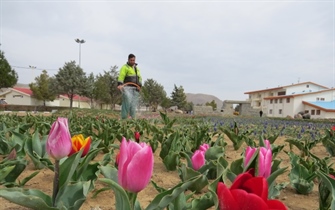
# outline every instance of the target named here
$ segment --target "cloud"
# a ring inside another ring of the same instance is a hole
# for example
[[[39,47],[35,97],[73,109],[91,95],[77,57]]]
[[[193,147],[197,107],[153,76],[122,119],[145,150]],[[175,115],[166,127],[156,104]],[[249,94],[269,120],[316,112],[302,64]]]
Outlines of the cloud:
[[[213,94],[222,100],[231,99],[246,99],[244,92],[290,84],[299,81],[313,81],[329,87],[334,85],[334,66],[333,62],[334,26],[332,2],[280,1],[180,1],[127,1],[123,2],[101,1],[94,2],[82,1],[3,1],[1,5],[1,17],[2,21],[0,35],[1,47],[12,66],[25,66],[32,65],[47,69],[58,69],[71,60],[79,60],[79,47],[74,38],[86,39],[86,43],[81,45],[81,65],[87,73],[99,74],[114,65],[121,66],[125,63],[129,53],[135,53],[144,79],[152,78],[165,87],[169,96],[175,85],[184,86],[185,92]],[[18,69],[20,82],[30,82],[31,75],[27,69]],[[58,71],[51,71],[51,75]]]

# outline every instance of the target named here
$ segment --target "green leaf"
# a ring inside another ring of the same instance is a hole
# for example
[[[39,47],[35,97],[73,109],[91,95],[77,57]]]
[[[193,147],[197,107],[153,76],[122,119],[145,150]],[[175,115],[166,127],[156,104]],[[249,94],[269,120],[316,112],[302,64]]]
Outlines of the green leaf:
[[[0,182],[1,184],[2,180],[4,180],[7,175],[15,168],[15,165],[11,165],[13,166],[7,166],[1,169],[0,170]]]
[[[116,168],[109,165],[105,165],[107,166],[100,166],[100,168],[101,174],[107,178],[112,180],[117,183],[118,181],[118,170]]]
[[[59,208],[64,207],[69,210],[75,210],[80,209],[80,208],[85,201],[91,185],[91,181],[88,181],[84,182],[78,182],[73,184],[67,185],[63,185],[60,189],[57,195],[56,200],[56,206]]]
[[[104,178],[100,178],[99,180],[107,184],[113,190],[115,194],[116,208],[114,209],[130,210],[131,208],[131,204],[130,204],[128,196],[126,192],[120,185],[113,181],[114,180]]]
[[[192,185],[198,181],[202,179],[202,176],[200,176],[193,178],[193,179],[183,183],[181,183],[177,185],[171,189],[162,193],[158,194],[147,207],[146,210],[161,210],[168,206],[171,202],[172,202],[182,193]]]
[[[201,210],[208,209],[213,206],[214,206],[213,196],[211,192],[207,192],[199,198],[194,198],[191,203],[192,205],[191,209],[194,210]]]
[[[63,185],[67,185],[68,183],[71,179],[76,170],[80,160],[83,150],[80,150],[79,152],[72,155],[63,161],[60,165],[59,183],[59,187],[60,189]]]
[[[183,182],[190,180],[198,176],[201,176],[201,178],[195,183],[188,188],[188,189],[192,191],[199,192],[206,186],[209,184],[207,177],[206,179],[206,174],[204,175],[196,171],[191,168],[187,167],[183,164],[182,165],[179,169],[178,168],[180,176]]]
[[[52,205],[52,201],[51,197],[38,190],[27,189],[17,188],[8,188],[6,189],[0,189],[0,197],[2,197],[9,201],[19,205],[22,206],[36,210],[57,210],[57,208],[53,208]]]

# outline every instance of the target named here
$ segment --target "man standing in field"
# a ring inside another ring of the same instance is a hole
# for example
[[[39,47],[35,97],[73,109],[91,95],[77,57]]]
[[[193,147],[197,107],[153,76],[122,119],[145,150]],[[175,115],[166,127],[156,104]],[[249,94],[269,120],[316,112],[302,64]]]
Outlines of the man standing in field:
[[[136,112],[136,108],[138,104],[139,98],[139,92],[142,85],[142,78],[140,72],[140,71],[137,67],[137,63],[135,63],[136,58],[134,54],[129,54],[128,58],[128,62],[122,66],[119,73],[118,82],[118,87],[117,87],[122,93],[122,100],[121,117],[122,119],[126,119],[129,114],[132,119],[135,119]]]

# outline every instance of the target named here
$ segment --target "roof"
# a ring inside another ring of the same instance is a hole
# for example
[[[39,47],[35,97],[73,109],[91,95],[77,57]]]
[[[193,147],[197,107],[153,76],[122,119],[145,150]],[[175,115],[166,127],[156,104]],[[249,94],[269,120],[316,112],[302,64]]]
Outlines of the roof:
[[[243,94],[250,94],[260,92],[275,90],[285,89],[289,87],[297,86],[298,85],[309,84],[313,84],[320,87],[327,89],[329,89],[329,88],[322,85],[317,84],[313,82],[301,82],[303,83],[299,83],[283,86],[278,87],[274,88],[270,88],[259,90],[246,92]]]
[[[296,92],[295,94],[295,92],[289,95],[285,95],[275,96],[264,97],[264,100],[274,99],[283,98],[293,98],[297,96],[312,94],[326,92],[331,91],[335,91],[335,88],[331,88],[333,89],[322,90],[314,92],[313,91],[301,92]]]
[[[30,88],[26,88],[14,87],[15,88],[11,88],[17,91],[28,95],[31,96],[33,95],[33,93]]]
[[[311,106],[315,108],[317,108],[324,111],[331,112],[335,112],[335,102],[334,100],[332,101],[315,101],[311,102],[310,100],[310,102],[306,101],[302,101],[303,104]]]

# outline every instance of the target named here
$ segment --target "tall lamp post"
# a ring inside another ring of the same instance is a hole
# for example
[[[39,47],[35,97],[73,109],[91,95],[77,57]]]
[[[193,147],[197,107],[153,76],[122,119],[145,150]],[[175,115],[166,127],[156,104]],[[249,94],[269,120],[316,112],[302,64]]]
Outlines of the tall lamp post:
[[[79,38],[75,39],[75,40],[79,45],[79,67],[81,67],[81,44],[84,44],[85,42],[85,40],[81,39],[77,39]],[[80,96],[79,94],[79,99],[78,108],[80,108]]]
[[[34,69],[36,69],[36,66],[29,65],[29,67],[32,71],[32,78],[33,76],[32,82],[34,82]]]
[[[79,68],[81,65],[81,44],[84,44],[85,42],[86,41],[82,39],[78,39],[78,38],[74,40],[78,43],[79,43]]]

